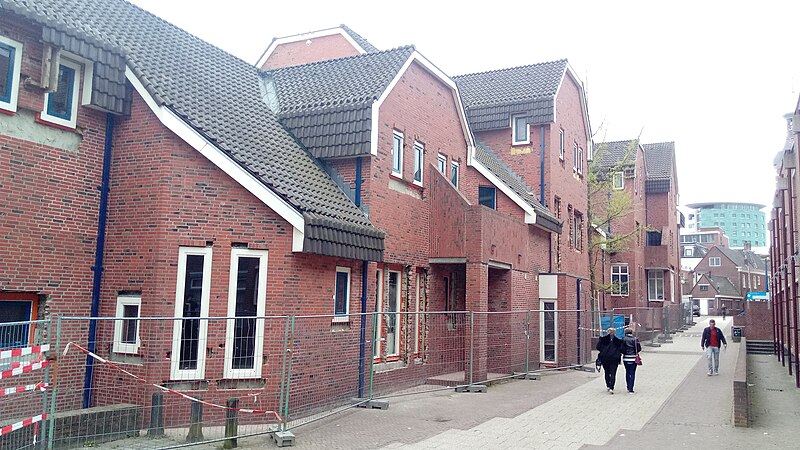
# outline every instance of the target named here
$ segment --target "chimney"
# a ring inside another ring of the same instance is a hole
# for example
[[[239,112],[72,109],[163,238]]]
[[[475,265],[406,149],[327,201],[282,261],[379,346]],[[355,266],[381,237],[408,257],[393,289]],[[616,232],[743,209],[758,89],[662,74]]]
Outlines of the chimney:
[[[751,242],[749,241],[744,241],[744,251],[751,251]]]

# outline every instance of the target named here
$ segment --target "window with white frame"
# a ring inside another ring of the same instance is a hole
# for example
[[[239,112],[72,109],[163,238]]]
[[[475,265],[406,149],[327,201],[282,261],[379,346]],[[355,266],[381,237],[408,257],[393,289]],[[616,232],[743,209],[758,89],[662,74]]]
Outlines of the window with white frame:
[[[707,284],[703,284],[699,285],[699,291],[703,291],[704,292],[709,290],[709,285]]]
[[[453,185],[457,188],[459,187],[459,163],[455,161],[451,161],[451,181]]]
[[[517,145],[526,144],[530,143],[530,127],[528,123],[528,119],[524,116],[512,116],[512,145]]]
[[[693,254],[693,249],[689,247],[688,247],[684,249],[684,257],[691,257]]]
[[[404,138],[402,133],[398,131],[394,131],[393,134],[392,159],[392,174],[397,176],[402,177],[403,155],[403,144]]]
[[[664,274],[663,270],[648,270],[648,299],[651,301],[664,301]]]
[[[577,172],[579,174],[583,174],[583,148],[579,146],[578,151]]]
[[[268,251],[242,248],[233,248],[231,254],[227,316],[233,318],[227,320],[224,373],[225,378],[260,378],[263,358],[264,324],[264,317],[267,282]]]
[[[133,354],[137,354],[140,345],[139,328],[139,320],[141,313],[141,294],[124,294],[117,297],[116,311],[114,325],[114,333],[113,352],[118,353]]]
[[[349,319],[348,314],[350,313],[349,309],[350,297],[351,269],[347,267],[336,267],[335,289],[334,302],[334,322],[347,322]]]
[[[578,164],[578,144],[574,142],[573,147],[573,169],[576,173],[577,172]]]
[[[387,357],[399,356],[400,346],[401,323],[400,319],[401,299],[401,273],[398,271],[388,270],[388,280],[387,301],[385,315],[385,342],[386,348],[385,352]]]
[[[414,144],[414,168],[413,183],[421,186],[423,183],[423,171],[424,151],[424,147],[422,143],[416,142]]]
[[[627,296],[629,293],[629,279],[628,264],[612,264],[611,273],[611,294],[614,296]]]
[[[442,175],[446,176],[446,172],[447,158],[445,155],[439,154],[437,158],[437,167],[439,171]]]
[[[559,137],[559,158],[562,162],[563,161],[565,156],[564,137],[564,130],[560,128]]]
[[[713,267],[717,267],[721,266],[721,258],[719,257],[709,257],[709,266]]]
[[[20,76],[23,44],[0,35],[0,109],[16,113]]]
[[[50,92],[45,95],[44,107],[40,115],[41,120],[65,127],[72,128],[76,128],[78,106],[80,100],[78,95],[82,70],[79,64],[62,57],[60,64],[55,92]]]
[[[488,207],[492,209],[496,209],[496,188],[492,186],[479,186],[479,204]]]
[[[177,277],[175,317],[182,320],[174,320],[172,353],[171,360],[171,379],[176,380],[189,380],[204,379],[206,353],[208,320],[202,320],[208,317],[211,279],[212,248],[181,247],[179,251]]]

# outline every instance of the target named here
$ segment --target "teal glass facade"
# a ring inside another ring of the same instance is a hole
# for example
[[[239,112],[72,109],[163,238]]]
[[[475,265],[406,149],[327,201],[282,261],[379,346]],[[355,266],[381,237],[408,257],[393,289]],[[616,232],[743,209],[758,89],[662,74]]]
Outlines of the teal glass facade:
[[[703,228],[710,227],[721,227],[729,239],[730,248],[742,248],[745,241],[749,241],[753,247],[759,247],[768,246],[766,228],[766,222],[765,213],[761,211],[764,205],[745,203],[710,203],[702,204],[688,205],[696,209],[698,216],[698,226]]]

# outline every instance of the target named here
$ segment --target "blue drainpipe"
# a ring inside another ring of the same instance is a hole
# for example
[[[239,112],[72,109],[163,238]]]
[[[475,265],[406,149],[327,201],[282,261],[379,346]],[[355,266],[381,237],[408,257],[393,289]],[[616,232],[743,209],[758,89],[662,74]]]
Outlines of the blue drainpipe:
[[[360,326],[359,357],[358,390],[358,398],[363,398],[364,382],[365,354],[366,332],[367,291],[368,273],[368,261],[364,260],[362,263],[361,319]],[[356,158],[355,193],[355,198],[354,202],[357,207],[361,208],[361,187],[363,182],[362,177],[362,158]]]
[[[114,125],[114,115],[107,112],[106,121],[105,140],[102,171],[102,179],[101,184],[98,188],[101,194],[99,209],[96,246],[95,263],[91,268],[94,274],[93,281],[91,311],[90,318],[98,317],[102,276],[108,199],[111,161],[112,140]],[[93,369],[94,359],[87,354],[83,400],[83,408],[91,407]],[[90,320],[88,334],[88,351],[95,353],[96,328],[97,320]]]
[[[545,158],[544,154],[545,150],[545,127],[543,124],[540,128],[540,143],[541,147],[540,156],[540,203],[544,206],[546,206],[545,197]]]

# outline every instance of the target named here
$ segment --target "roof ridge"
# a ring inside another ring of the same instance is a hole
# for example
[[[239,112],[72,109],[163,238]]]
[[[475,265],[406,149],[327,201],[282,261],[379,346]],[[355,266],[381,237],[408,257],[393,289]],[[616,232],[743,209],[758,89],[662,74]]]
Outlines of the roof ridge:
[[[605,141],[596,143],[596,145],[606,144],[625,143],[626,143],[640,140],[637,138],[633,138],[631,139],[627,139],[612,141]],[[639,143],[642,145],[644,144]]]
[[[462,78],[469,76],[480,75],[492,73],[496,73],[520,69],[552,64],[563,62],[568,63],[568,58],[563,58],[561,59],[555,60],[536,63],[525,65],[490,70],[479,72],[470,73],[458,75],[452,77],[453,79]]]
[[[258,70],[262,73],[270,72],[275,73],[303,67],[307,67],[320,66],[351,59],[375,57],[379,55],[411,49],[415,51],[416,47],[413,45],[406,45],[376,52],[353,55],[330,59],[288,66],[266,70]]]

